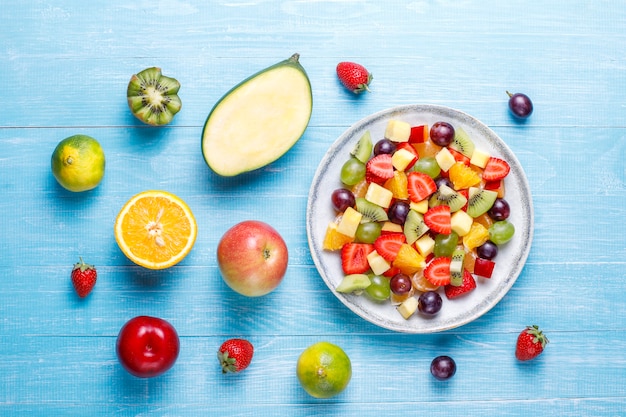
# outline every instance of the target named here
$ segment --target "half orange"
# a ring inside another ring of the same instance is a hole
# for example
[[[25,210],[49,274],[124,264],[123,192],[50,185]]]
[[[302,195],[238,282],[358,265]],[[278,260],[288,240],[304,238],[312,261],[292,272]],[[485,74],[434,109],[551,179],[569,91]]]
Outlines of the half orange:
[[[138,265],[151,269],[164,269],[175,265],[184,259],[193,247],[197,234],[197,225],[191,210],[183,200],[171,193],[158,190],[150,190],[134,195],[121,209],[116,219],[115,226],[115,239],[122,252],[132,261]]]

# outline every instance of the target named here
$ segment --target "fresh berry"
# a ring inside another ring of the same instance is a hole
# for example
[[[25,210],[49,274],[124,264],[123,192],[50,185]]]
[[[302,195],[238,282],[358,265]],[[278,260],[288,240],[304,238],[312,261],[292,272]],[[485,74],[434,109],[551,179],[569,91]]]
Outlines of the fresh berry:
[[[340,62],[336,68],[337,75],[341,83],[349,90],[356,94],[358,94],[364,91],[369,91],[368,87],[372,80],[372,74],[362,65],[352,62]]]
[[[433,231],[437,233],[444,234],[450,234],[452,230],[451,229],[451,216],[450,207],[443,205],[430,208],[424,215],[424,221],[427,226]]]
[[[447,257],[437,257],[432,260],[427,266],[424,271],[424,277],[432,284],[436,286],[441,286],[446,285],[450,283],[450,267],[451,259]]]
[[[416,202],[420,202],[428,197],[437,190],[437,186],[432,178],[426,174],[419,172],[411,172],[407,174],[408,190],[409,197],[411,201]]]
[[[476,287],[476,282],[474,278],[470,272],[464,269],[462,283],[460,286],[446,285],[444,289],[445,294],[448,299],[453,299],[465,294],[475,289]]]
[[[482,179],[489,182],[493,181],[497,181],[502,179],[506,177],[510,171],[510,166],[506,161],[499,158],[494,157],[490,157],[483,171],[482,175]]]
[[[369,253],[373,252],[374,248],[373,244],[359,243],[347,243],[342,247],[341,251],[342,269],[346,275],[364,273],[370,269],[367,257]]]
[[[222,373],[237,373],[242,371],[250,365],[254,351],[253,345],[248,341],[244,339],[229,339],[222,344],[217,353],[222,369]]]
[[[534,325],[532,326],[527,326],[519,335],[517,341],[515,354],[517,359],[521,361],[525,361],[533,359],[543,352],[546,345],[549,341],[545,335],[539,330],[538,326]]]
[[[452,377],[456,372],[456,363],[452,358],[448,356],[443,355],[441,356],[435,357],[431,363],[430,369],[431,373],[437,380],[444,381]]]
[[[79,297],[84,298],[91,292],[95,285],[97,280],[97,272],[94,266],[83,262],[81,257],[80,261],[74,265],[71,274],[71,279],[74,287]]]
[[[393,178],[394,172],[392,161],[392,156],[389,154],[379,154],[368,161],[366,165],[366,177],[367,181],[372,182],[381,183],[388,179]]]
[[[407,242],[404,233],[390,233],[379,236],[374,243],[374,247],[378,254],[382,256],[386,260],[389,262],[393,262],[397,256],[403,243]]]
[[[532,102],[528,96],[521,93],[517,93],[513,94],[507,91],[507,95],[509,96],[509,100],[508,104],[511,111],[516,118],[524,119],[528,117],[532,114],[533,110],[533,106]]]

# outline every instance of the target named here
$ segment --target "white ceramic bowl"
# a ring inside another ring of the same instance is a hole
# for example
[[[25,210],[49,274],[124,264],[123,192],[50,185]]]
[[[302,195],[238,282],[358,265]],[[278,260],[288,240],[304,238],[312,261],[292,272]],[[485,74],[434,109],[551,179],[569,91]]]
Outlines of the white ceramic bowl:
[[[531,194],[526,176],[517,158],[507,145],[488,127],[468,114],[447,107],[432,105],[406,105],[388,109],[369,116],[356,123],[340,136],[327,152],[318,167],[310,189],[306,218],[308,240],[313,260],[321,276],[328,287],[342,303],[355,313],[366,320],[383,328],[406,333],[431,333],[451,329],[468,323],[478,318],[490,310],[505,296],[516,280],[523,268],[531,247],[534,220]],[[341,187],[340,170],[358,140],[366,130],[370,131],[374,143],[383,137],[386,125],[391,118],[409,122],[412,126],[426,124],[431,126],[438,121],[446,121],[465,130],[478,148],[506,160],[511,165],[511,171],[505,180],[506,199],[511,207],[510,221],[515,227],[515,234],[511,241],[501,246],[495,259],[496,267],[491,279],[476,277],[477,289],[455,300],[448,300],[442,292],[444,303],[440,313],[431,317],[426,317],[418,312],[406,320],[396,311],[396,307],[389,302],[378,303],[363,295],[338,293],[334,290],[344,276],[339,252],[324,251],[322,246],[328,223],[337,216],[331,203],[331,195],[334,190]]]

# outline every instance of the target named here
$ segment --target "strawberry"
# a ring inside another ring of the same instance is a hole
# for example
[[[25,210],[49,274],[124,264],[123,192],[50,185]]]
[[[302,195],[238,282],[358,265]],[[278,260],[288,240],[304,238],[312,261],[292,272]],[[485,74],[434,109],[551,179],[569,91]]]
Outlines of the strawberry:
[[[368,87],[371,82],[373,77],[364,66],[353,62],[340,62],[336,68],[337,75],[341,83],[349,90],[356,94],[358,94],[364,91],[369,91]]]
[[[370,269],[367,257],[368,254],[374,251],[374,247],[372,244],[360,243],[347,243],[342,247],[341,252],[342,269],[346,275],[352,274],[365,273]]]
[[[254,351],[253,345],[248,341],[244,339],[229,339],[222,344],[219,349],[217,354],[222,368],[222,373],[237,373],[242,371],[248,367],[252,359]]]
[[[482,175],[482,179],[488,182],[501,180],[507,176],[510,170],[509,164],[504,160],[494,157],[490,157],[483,171]]]
[[[517,339],[515,355],[518,360],[523,361],[531,360],[541,354],[549,341],[547,337],[539,330],[538,326],[534,325],[532,326],[527,326],[519,335]]]
[[[424,270],[424,277],[432,284],[437,286],[441,286],[446,285],[450,283],[450,267],[451,259],[447,257],[435,257],[427,266]]]
[[[72,283],[79,297],[84,298],[90,293],[96,284],[97,276],[97,272],[94,266],[84,263],[81,257],[79,262],[74,265],[71,274]]]
[[[476,288],[476,282],[474,278],[470,272],[464,269],[462,283],[460,286],[446,285],[444,289],[445,294],[448,299],[452,299],[456,298],[473,290]]]
[[[409,172],[407,175],[408,188],[408,192],[410,200],[414,202],[419,202],[423,200],[428,197],[437,190],[437,186],[433,179],[429,176],[423,173],[419,172]]]
[[[404,233],[388,233],[378,237],[374,243],[374,247],[378,254],[380,254],[383,258],[389,262],[393,262],[395,259],[402,245],[406,240]]]
[[[389,154],[379,154],[368,161],[366,165],[366,181],[371,182],[381,183],[388,179],[393,178],[394,174],[394,170],[392,162],[392,156]]]
[[[450,207],[445,205],[440,205],[428,209],[428,211],[424,214],[423,218],[426,225],[433,231],[437,233],[444,234],[450,234],[452,230],[451,227],[451,216]]]

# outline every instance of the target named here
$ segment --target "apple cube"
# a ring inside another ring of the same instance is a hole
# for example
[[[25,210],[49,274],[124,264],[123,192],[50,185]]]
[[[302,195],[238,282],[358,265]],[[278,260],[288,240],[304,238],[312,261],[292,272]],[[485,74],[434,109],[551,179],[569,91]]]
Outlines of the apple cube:
[[[485,168],[486,165],[491,155],[486,152],[479,149],[475,149],[470,160],[470,164],[474,165],[481,168]]]
[[[495,262],[486,259],[480,258],[476,258],[474,268],[474,274],[487,278],[491,278],[495,266]]]
[[[460,236],[465,236],[469,232],[474,219],[464,211],[460,210],[452,214],[451,219],[451,229],[455,232]]]
[[[427,125],[423,125],[411,127],[411,132],[409,138],[409,143],[424,143],[427,139],[429,135],[429,126]]]
[[[427,212],[429,208],[429,204],[428,199],[425,199],[419,202],[410,202],[410,209],[415,211],[421,214],[423,214]]]
[[[357,211],[352,207],[348,207],[344,212],[339,223],[337,227],[337,231],[342,234],[353,238],[355,237],[356,231],[362,219],[362,214]]]
[[[419,253],[424,257],[426,257],[434,251],[435,241],[429,234],[425,234],[416,241],[415,245]]]
[[[417,298],[413,297],[409,297],[404,301],[397,307],[397,311],[401,314],[404,319],[408,319],[417,311],[418,307],[418,302]]]
[[[403,233],[403,226],[389,221],[385,221],[387,222],[384,222],[382,227],[381,229],[381,233]]]
[[[369,264],[372,271],[375,275],[381,275],[385,272],[391,268],[390,263],[374,250],[367,255],[367,259]]]
[[[388,139],[394,142],[408,142],[411,132],[411,125],[408,123],[403,121],[392,119],[387,124],[384,136]]]
[[[447,172],[456,162],[454,155],[449,151],[447,147],[443,147],[435,156],[435,158],[438,164],[442,171]]]
[[[399,171],[403,171],[417,159],[413,153],[406,149],[398,149],[392,156],[392,165]]]
[[[365,199],[384,208],[389,208],[393,197],[393,193],[391,191],[376,183],[370,183],[366,192]]]

